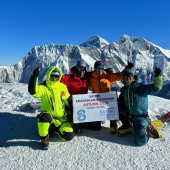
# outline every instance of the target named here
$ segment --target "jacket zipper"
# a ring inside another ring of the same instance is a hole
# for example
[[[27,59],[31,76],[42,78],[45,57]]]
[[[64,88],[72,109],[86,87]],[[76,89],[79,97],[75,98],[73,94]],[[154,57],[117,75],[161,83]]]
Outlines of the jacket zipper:
[[[52,96],[50,96],[50,100],[52,105],[52,109],[54,112],[54,107],[53,103]]]

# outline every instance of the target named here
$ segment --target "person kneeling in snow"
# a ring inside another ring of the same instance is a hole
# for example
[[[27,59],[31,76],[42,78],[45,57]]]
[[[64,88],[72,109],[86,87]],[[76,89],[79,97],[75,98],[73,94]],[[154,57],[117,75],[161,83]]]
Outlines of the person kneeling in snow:
[[[37,116],[38,120],[38,131],[41,141],[43,150],[44,149],[48,149],[49,141],[49,137],[50,129],[51,129],[57,132],[61,138],[67,141],[72,140],[74,136],[74,134],[73,129],[71,125],[68,121],[65,114],[65,105],[68,105],[68,100],[70,95],[66,86],[62,83],[60,81],[62,74],[61,70],[57,67],[55,66],[51,66],[47,71],[46,76],[46,80],[42,85],[38,85],[38,82],[39,68],[35,69],[32,76],[31,76],[28,87],[28,92],[35,97],[40,98],[41,98],[41,107],[42,113],[41,113]]]
[[[151,121],[148,114],[148,95],[153,95],[160,91],[162,88],[163,83],[162,80],[161,71],[160,69],[156,67],[155,70],[154,84],[144,85],[136,80],[135,79],[132,71],[128,69],[124,71],[123,80],[124,87],[121,88],[121,92],[119,98],[118,97],[119,116],[121,121],[123,125],[117,130],[120,135],[123,134],[133,133],[134,135],[134,139],[135,143],[139,146],[145,145],[148,141],[150,136],[151,137],[156,138],[160,138],[161,136],[159,129],[155,128],[151,123]]]

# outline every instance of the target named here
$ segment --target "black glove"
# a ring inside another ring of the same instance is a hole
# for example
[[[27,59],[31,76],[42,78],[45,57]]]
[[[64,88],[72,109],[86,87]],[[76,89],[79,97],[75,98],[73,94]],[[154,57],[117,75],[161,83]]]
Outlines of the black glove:
[[[113,72],[112,68],[108,68],[104,70],[107,72],[105,73],[109,74],[113,73]]]
[[[134,65],[132,62],[128,62],[128,65],[124,68],[127,69],[132,69]]]
[[[39,76],[39,68],[37,68],[33,71],[33,75],[37,77]]]
[[[155,70],[155,77],[161,76],[161,71],[156,65]]]

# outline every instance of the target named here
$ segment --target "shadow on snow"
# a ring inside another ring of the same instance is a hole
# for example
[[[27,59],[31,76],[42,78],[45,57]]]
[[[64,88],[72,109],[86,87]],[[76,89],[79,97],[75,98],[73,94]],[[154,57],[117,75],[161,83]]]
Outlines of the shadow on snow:
[[[39,138],[37,134],[37,121],[36,117],[28,117],[22,114],[17,114],[6,112],[0,112],[0,119],[1,125],[0,132],[1,136],[0,141],[0,147],[4,147],[21,146],[26,146],[31,147],[34,149],[38,149],[39,147]]]
[[[31,147],[31,148],[36,150],[41,149],[40,141],[37,130],[37,120],[35,116],[34,117],[26,116],[23,114],[16,114],[8,112],[0,112],[0,120],[1,124],[0,131],[0,147],[5,147],[22,146],[26,146]],[[123,145],[126,145],[135,146],[133,140],[133,135],[120,136],[116,134],[110,134],[109,129],[110,128],[104,127],[99,131],[94,131],[86,129],[83,129],[83,133],[79,135],[74,135],[78,138],[84,136],[91,138],[97,139],[102,141],[106,141]],[[57,134],[56,135],[51,138],[50,137],[50,142],[62,142],[62,141]]]
[[[85,137],[93,138],[98,140],[105,141],[113,143],[116,143],[121,145],[132,146],[137,146],[134,144],[133,135],[133,134],[124,135],[112,134],[110,132],[110,128],[102,126],[101,130],[95,131],[87,129],[83,129],[83,133],[79,135],[76,135],[77,137],[82,136],[87,136]]]

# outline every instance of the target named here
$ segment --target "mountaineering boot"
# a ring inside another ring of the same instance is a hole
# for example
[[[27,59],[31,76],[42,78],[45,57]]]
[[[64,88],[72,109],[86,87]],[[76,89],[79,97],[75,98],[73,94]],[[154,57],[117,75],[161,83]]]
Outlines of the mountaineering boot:
[[[133,133],[133,128],[131,127],[125,127],[121,126],[118,130],[118,134],[120,135],[124,135]]]
[[[47,150],[49,146],[49,136],[45,136],[47,137],[41,137],[41,141],[42,147],[43,150]]]
[[[118,134],[120,135],[124,135],[133,133],[133,130],[132,125],[128,120],[124,119],[122,119],[121,122],[122,122],[122,126],[119,128],[118,129]]]
[[[146,130],[149,137],[156,138],[161,138],[162,136],[160,130],[158,128],[154,127],[155,126],[151,124],[151,121],[148,125]]]

